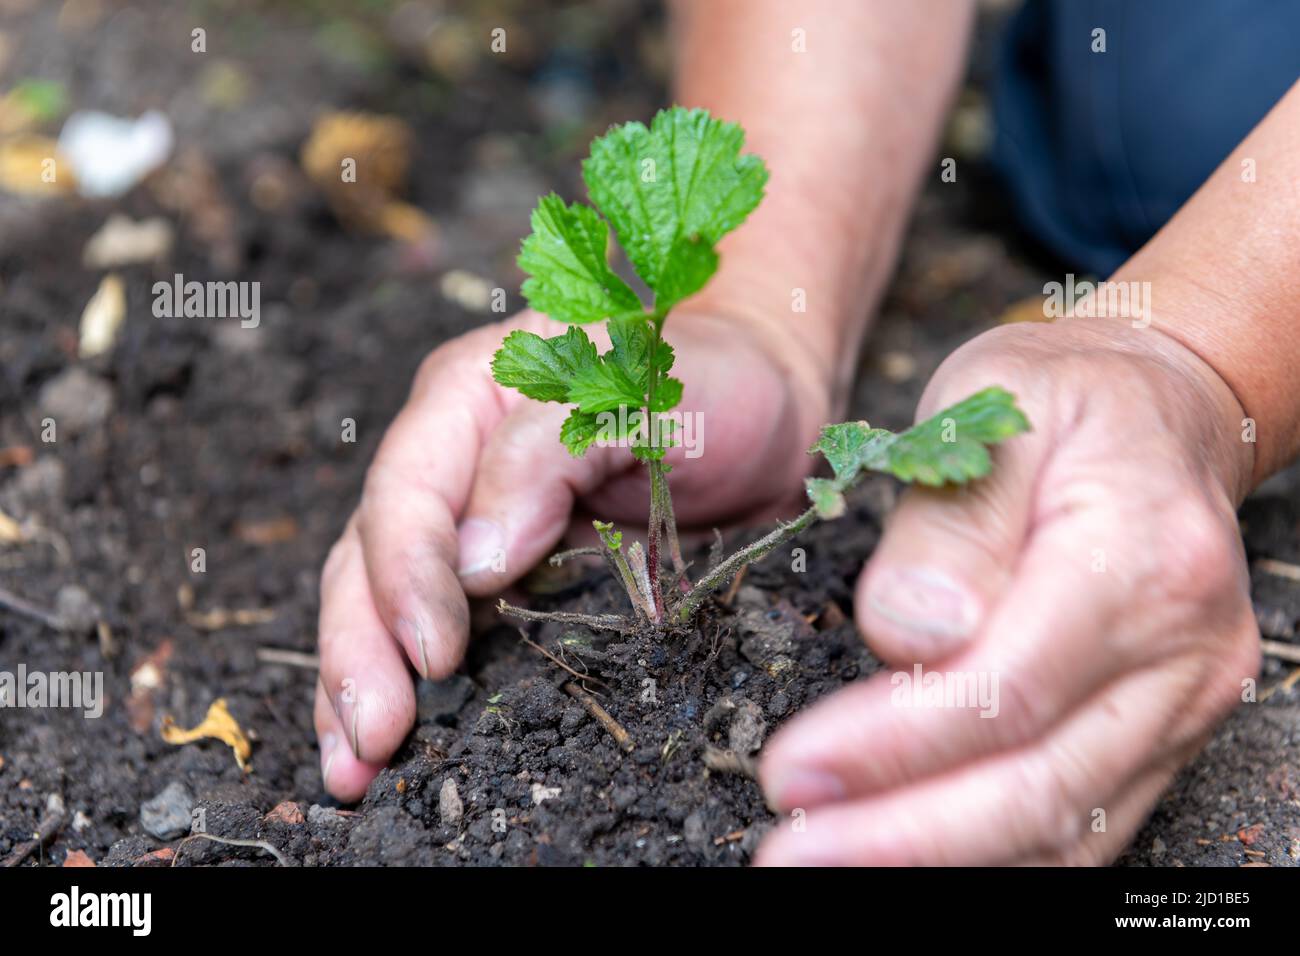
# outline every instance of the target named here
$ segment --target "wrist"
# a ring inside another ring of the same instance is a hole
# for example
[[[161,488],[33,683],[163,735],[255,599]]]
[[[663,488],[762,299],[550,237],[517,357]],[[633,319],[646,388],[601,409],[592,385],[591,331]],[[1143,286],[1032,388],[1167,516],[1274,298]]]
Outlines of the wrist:
[[[669,327],[675,321],[710,336],[716,349],[724,351],[739,363],[758,362],[776,370],[781,381],[785,384],[788,401],[792,403],[802,448],[810,447],[824,424],[836,420],[843,410],[827,361],[804,340],[800,338],[793,324],[773,318],[762,310],[739,303],[730,303],[722,308],[710,306],[707,311],[692,305],[680,315],[669,317]]]
[[[1136,329],[1130,320],[1110,318],[1080,319],[1063,319],[1058,325],[1086,323],[1095,327],[1115,347],[1124,352],[1145,357],[1167,376],[1171,408],[1178,412],[1172,418],[1187,449],[1189,460],[1199,462],[1235,505],[1239,504],[1255,485],[1256,450],[1253,425],[1239,398],[1218,370],[1176,336],[1169,334],[1158,320]]]

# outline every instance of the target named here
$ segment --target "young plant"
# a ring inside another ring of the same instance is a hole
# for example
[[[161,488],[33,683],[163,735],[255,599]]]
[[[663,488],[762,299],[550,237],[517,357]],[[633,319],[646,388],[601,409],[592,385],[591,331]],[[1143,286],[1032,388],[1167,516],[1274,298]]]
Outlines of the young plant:
[[[703,288],[718,266],[717,241],[741,224],[762,199],[768,175],[761,158],[741,152],[745,136],[740,126],[715,120],[705,110],[674,108],[657,113],[649,128],[636,121],[615,127],[594,141],[582,172],[594,207],[548,195],[540,200],[518,260],[528,277],[521,290],[532,307],[569,326],[564,334],[548,338],[524,331],[510,332],[492,361],[494,380],[533,399],[573,405],[559,436],[571,455],[582,456],[593,443],[625,445],[649,470],[649,516],[646,544],[624,544],[622,533],[603,521],[593,522],[603,546],[554,556],[554,564],[580,553],[601,553],[626,590],[635,616],[541,613],[501,604],[502,611],[523,619],[556,620],[626,633],[648,631],[660,635],[689,627],[705,598],[748,564],[757,561],[819,519],[832,519],[844,513],[844,494],[866,471],[886,472],[906,482],[937,485],[970,481],[990,471],[989,446],[1030,427],[1010,393],[994,386],[897,435],[859,421],[827,426],[812,450],[828,460],[833,477],[807,479],[810,508],[756,542],[713,564],[698,581],[691,583],[678,538],[664,455],[675,442],[671,421],[662,417],[681,402],[684,383],[670,376],[675,354],[661,334],[672,308]],[[609,241],[611,230],[653,299],[647,305],[610,266]],[[612,347],[602,355],[581,326],[606,321]],[[665,585],[665,559],[672,563],[672,579]]]

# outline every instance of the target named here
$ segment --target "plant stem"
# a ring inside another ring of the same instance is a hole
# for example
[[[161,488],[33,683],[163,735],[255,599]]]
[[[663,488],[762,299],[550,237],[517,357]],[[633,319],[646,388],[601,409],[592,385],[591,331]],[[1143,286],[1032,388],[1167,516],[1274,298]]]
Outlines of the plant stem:
[[[616,538],[612,530],[612,525],[594,520],[593,524],[606,548],[607,552],[616,568],[635,610],[648,619],[655,619],[650,604],[640,588],[622,551],[620,538]]]
[[[817,519],[816,508],[810,508],[790,522],[783,523],[767,535],[723,560],[687,593],[673,613],[678,623],[686,624],[690,621],[705,597],[743,567],[761,559],[777,547],[814,523]]]
[[[679,577],[684,590],[689,590],[690,584],[679,540],[670,488],[660,463],[654,463],[658,466],[657,471],[652,471],[652,494],[656,493],[653,484],[657,473],[658,480],[659,508],[667,538],[673,567]]]
[[[626,561],[634,579],[650,610],[649,617],[653,623],[658,624],[662,621],[663,614],[662,601],[657,589],[652,583],[648,568],[646,555],[639,542],[634,542],[627,550]]]
[[[665,485],[662,462],[653,458],[648,461],[651,488],[647,540],[648,599],[653,609],[652,619],[657,622],[662,619],[664,609],[662,591],[660,584],[660,543],[662,529],[664,525],[663,498],[660,488]],[[647,438],[653,449],[657,444],[659,436],[654,406],[659,373],[657,362],[657,355],[661,339],[661,332],[666,313],[656,309],[649,318],[653,330],[648,355],[648,383],[644,420],[648,430]]]
[[[652,460],[648,463],[651,487],[648,531],[647,536],[647,584],[649,595],[655,609],[655,621],[662,619],[663,601],[660,583],[660,542],[663,519],[661,508],[661,497],[658,491],[658,486],[662,481],[662,463]]]

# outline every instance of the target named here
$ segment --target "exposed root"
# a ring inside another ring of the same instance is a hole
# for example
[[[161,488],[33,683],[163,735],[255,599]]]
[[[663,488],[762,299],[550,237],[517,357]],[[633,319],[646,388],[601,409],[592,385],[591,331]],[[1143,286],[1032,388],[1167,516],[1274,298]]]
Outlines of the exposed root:
[[[577,558],[587,556],[604,556],[604,549],[595,547],[581,547],[555,553],[547,560],[552,567],[558,567]]]
[[[178,844],[170,866],[175,866],[185,845],[195,839],[204,839],[226,845],[261,849],[275,857],[280,866],[286,867],[291,865],[283,853],[266,841],[229,838],[221,837],[205,833],[193,833]]]
[[[600,631],[611,631],[622,634],[634,634],[638,631],[637,623],[621,615],[611,614],[592,615],[570,612],[539,612],[513,606],[501,598],[496,609],[501,613],[521,620],[534,621],[551,621],[562,624],[581,625]]]
[[[522,641],[536,650],[549,660],[569,673],[580,681],[598,684],[609,690],[609,685],[595,677],[578,671],[547,650],[539,644],[533,641],[525,634],[521,627],[520,632]]]

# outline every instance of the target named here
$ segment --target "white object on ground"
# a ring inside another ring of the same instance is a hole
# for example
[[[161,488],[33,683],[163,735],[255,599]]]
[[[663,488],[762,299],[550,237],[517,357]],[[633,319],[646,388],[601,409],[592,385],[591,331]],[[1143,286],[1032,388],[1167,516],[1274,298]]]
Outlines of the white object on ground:
[[[87,304],[81,317],[79,333],[79,355],[84,359],[111,351],[126,315],[125,287],[120,277],[111,273],[103,278],[99,287]]]
[[[127,119],[96,111],[76,111],[66,120],[59,138],[59,151],[72,166],[80,194],[92,198],[109,198],[123,195],[152,171],[162,165],[170,156],[174,140],[171,124],[165,115],[157,111],[148,111],[137,119]]]
[[[174,239],[174,231],[170,222],[158,216],[137,222],[119,213],[113,213],[101,228],[89,240],[83,251],[83,265],[90,269],[107,269],[156,261],[165,257],[171,250]]]

